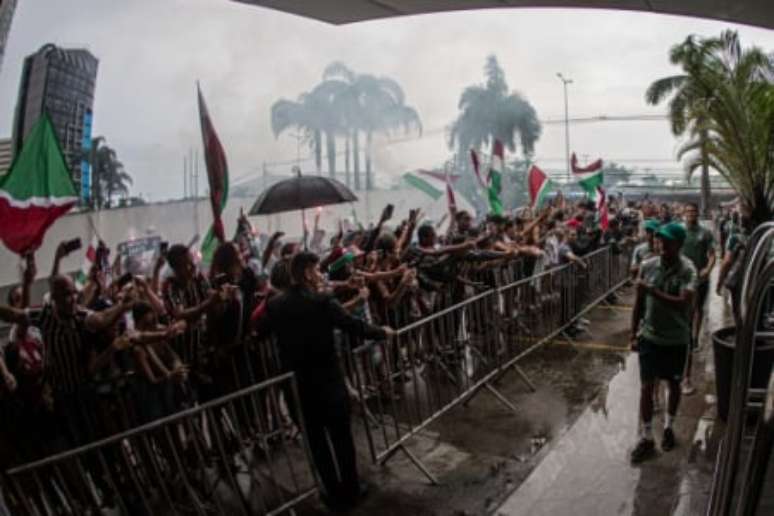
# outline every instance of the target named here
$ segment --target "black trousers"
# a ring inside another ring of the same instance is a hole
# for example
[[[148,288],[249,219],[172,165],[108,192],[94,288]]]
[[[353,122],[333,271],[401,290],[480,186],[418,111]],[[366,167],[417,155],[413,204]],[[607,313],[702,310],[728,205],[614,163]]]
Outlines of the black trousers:
[[[355,502],[359,493],[359,479],[356,461],[356,454],[351,425],[351,413],[348,399],[345,392],[343,396],[339,395],[329,397],[325,400],[304,398],[301,402],[309,443],[313,458],[325,491],[331,503],[338,505],[348,505]],[[328,437],[333,449],[328,445]],[[337,468],[341,476],[337,475]]]

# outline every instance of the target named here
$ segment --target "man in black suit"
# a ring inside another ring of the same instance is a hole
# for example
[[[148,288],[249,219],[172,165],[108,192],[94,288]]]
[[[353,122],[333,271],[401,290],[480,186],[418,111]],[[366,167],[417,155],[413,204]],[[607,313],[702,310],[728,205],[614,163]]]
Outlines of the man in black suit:
[[[323,499],[331,509],[339,510],[351,508],[361,496],[354,444],[351,429],[349,399],[344,376],[339,364],[334,341],[334,329],[338,328],[353,335],[377,340],[395,335],[391,328],[374,326],[349,314],[333,296],[322,293],[323,278],[319,268],[319,257],[313,253],[301,252],[291,260],[292,287],[268,302],[266,314],[258,323],[260,332],[272,331],[277,337],[280,357],[284,369],[295,373],[298,386],[301,408],[313,457],[327,495]],[[327,432],[336,455],[332,455],[326,437]]]

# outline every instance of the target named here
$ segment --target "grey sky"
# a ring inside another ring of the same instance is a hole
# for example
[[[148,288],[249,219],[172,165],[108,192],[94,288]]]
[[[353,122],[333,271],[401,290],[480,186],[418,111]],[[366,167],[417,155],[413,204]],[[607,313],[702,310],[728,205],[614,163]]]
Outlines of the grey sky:
[[[445,127],[456,115],[459,94],[466,85],[481,81],[485,56],[495,52],[505,70],[510,87],[522,93],[534,105],[541,120],[563,117],[562,87],[555,74],[559,70],[576,81],[570,87],[570,115],[579,116],[663,113],[663,108],[646,107],[642,96],[650,81],[674,72],[667,59],[668,48],[690,33],[713,35],[728,27],[739,29],[744,45],[755,44],[774,51],[774,32],[710,21],[627,12],[518,9],[454,13],[403,18],[336,27],[303,18],[223,0],[134,0],[127,2],[96,0],[23,0],[18,7],[0,77],[0,135],[9,135],[22,59],[45,43],[89,48],[100,60],[95,109],[95,132],[105,135],[135,179],[135,191],[158,200],[182,194],[182,157],[188,147],[200,144],[194,82],[199,78],[217,128],[227,151],[232,179],[259,170],[263,161],[293,160],[296,155],[296,143],[289,135],[274,139],[269,126],[269,105],[280,97],[294,98],[317,83],[326,64],[339,59],[357,71],[394,77],[405,89],[408,102],[418,109],[428,134],[419,141],[382,147],[376,151],[376,167],[383,180],[410,169],[437,164],[449,155],[443,133],[431,131]],[[571,128],[572,149],[591,158],[672,158],[677,145],[664,122],[580,124]],[[536,148],[536,160],[549,170],[563,170],[564,149],[563,125],[547,125]],[[675,169],[679,164],[664,162],[636,165]]]

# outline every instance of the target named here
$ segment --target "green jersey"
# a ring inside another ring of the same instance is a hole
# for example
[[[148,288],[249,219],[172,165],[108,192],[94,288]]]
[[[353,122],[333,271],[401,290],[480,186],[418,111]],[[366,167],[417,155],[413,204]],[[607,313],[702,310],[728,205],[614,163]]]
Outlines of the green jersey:
[[[692,304],[687,302],[680,306],[662,301],[651,294],[646,294],[644,300],[644,313],[640,334],[654,344],[659,345],[672,346],[689,345],[691,337],[691,326]],[[642,263],[640,271],[640,278],[647,284],[672,296],[677,296],[686,291],[696,291],[697,273],[692,261],[682,255],[677,263],[668,268],[664,265],[662,257],[654,257]]]
[[[696,226],[691,227],[684,225],[686,232],[686,237],[681,250],[682,254],[691,260],[698,272],[706,268],[709,261],[708,255],[714,251],[714,238],[712,232],[699,224],[694,225]]]

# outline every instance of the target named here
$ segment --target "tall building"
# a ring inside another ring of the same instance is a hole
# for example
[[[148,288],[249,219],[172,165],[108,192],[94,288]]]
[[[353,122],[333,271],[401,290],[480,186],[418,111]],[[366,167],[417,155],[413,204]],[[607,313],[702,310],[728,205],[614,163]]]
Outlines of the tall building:
[[[0,176],[1,176],[7,173],[12,163],[13,154],[12,151],[12,140],[9,138],[0,138]]]
[[[0,71],[1,69],[6,45],[10,31],[13,17],[17,2],[17,0],[0,0]]]
[[[18,153],[25,139],[36,122],[45,111],[49,114],[63,151],[76,183],[80,182],[81,149],[83,143],[84,129],[89,133],[98,65],[98,60],[86,49],[61,49],[52,44],[46,44],[35,53],[27,57],[24,62],[20,83],[13,128],[13,153]]]

